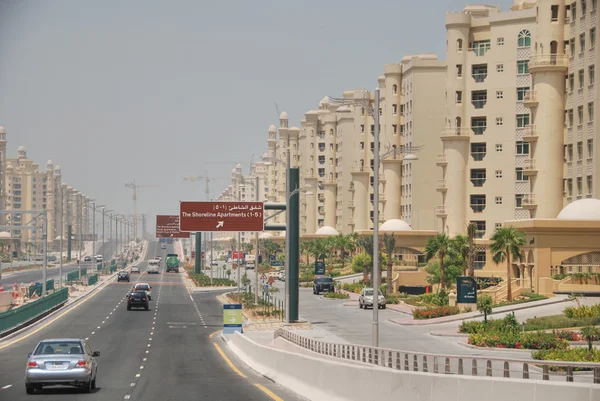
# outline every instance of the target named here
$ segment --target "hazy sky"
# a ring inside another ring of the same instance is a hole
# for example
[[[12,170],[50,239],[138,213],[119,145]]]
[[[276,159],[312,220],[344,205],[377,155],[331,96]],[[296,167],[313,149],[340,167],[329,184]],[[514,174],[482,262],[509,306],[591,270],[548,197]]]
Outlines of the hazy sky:
[[[18,145],[25,145],[29,156],[44,168],[48,158],[62,166],[64,181],[121,213],[131,213],[131,192],[123,186],[134,178],[140,184],[154,184],[160,187],[139,189],[138,210],[152,214],[178,213],[178,200],[204,199],[204,183],[185,183],[181,177],[208,174],[222,179],[212,183],[212,196],[218,195],[227,184],[236,160],[243,164],[245,173],[253,155],[256,161],[266,150],[267,126],[278,123],[275,102],[290,115],[290,126],[299,124],[305,111],[316,108],[324,95],[340,95],[343,90],[374,87],[385,63],[397,63],[407,53],[435,52],[444,59],[445,43],[444,13],[463,9],[465,0],[342,0],[254,0],[205,1],[193,0],[0,0],[0,124],[8,130],[9,156],[14,158]],[[513,1],[502,0],[498,2],[505,11]]]

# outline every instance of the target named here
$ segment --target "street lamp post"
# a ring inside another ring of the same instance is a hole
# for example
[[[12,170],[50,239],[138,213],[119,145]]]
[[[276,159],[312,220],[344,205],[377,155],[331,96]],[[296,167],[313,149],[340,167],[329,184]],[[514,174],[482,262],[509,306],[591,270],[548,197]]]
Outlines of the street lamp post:
[[[64,226],[64,185],[61,184],[61,189],[60,196],[61,202],[60,225],[60,240],[59,275],[59,288],[63,289],[62,288],[62,283],[63,277],[62,279],[63,259],[63,248]]]
[[[374,121],[374,167],[373,222],[373,248],[372,261],[373,265],[372,276],[372,280],[374,295],[374,301],[372,327],[372,344],[375,348],[379,346],[379,310],[378,306],[379,296],[379,198],[379,175],[381,155],[380,154],[380,129],[379,125],[380,107],[380,89],[376,87],[374,97],[374,107],[370,108],[370,99],[344,99],[329,97],[332,103],[341,105],[336,112],[345,113],[352,112],[348,106],[353,105],[357,105],[362,107],[372,114]],[[398,153],[406,155],[402,158],[408,161],[417,160],[416,156],[410,152],[414,149],[418,149],[421,147],[401,147],[400,151],[394,150],[394,154]]]

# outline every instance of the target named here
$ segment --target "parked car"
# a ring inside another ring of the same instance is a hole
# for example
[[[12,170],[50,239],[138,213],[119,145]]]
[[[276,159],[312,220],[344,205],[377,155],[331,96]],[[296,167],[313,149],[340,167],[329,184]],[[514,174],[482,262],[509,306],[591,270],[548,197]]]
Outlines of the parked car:
[[[100,352],[91,350],[89,346],[84,340],[69,338],[63,339],[45,339],[38,343],[33,352],[28,355],[25,379],[26,394],[33,394],[36,390],[40,390],[44,387],[58,385],[65,386],[74,386],[83,388],[85,392],[89,393],[96,387],[97,365],[95,358],[100,356]]]
[[[132,266],[130,270],[132,274],[133,273],[140,273],[140,269],[139,266],[135,265],[133,266]]]
[[[98,264],[99,263],[103,262],[103,256],[101,255],[97,255],[95,256],[95,260]]]
[[[120,273],[119,271],[117,282],[124,281],[130,282],[130,274],[126,271],[122,271]]]
[[[335,292],[335,284],[332,277],[324,276],[318,276],[314,278],[313,287],[313,294],[319,294],[322,292]]]
[[[360,294],[359,299],[359,308],[367,309],[369,307],[374,307],[374,292],[373,288],[363,288]],[[378,291],[378,307],[386,310],[386,301],[384,296],[381,291]]]
[[[134,291],[129,294],[127,304],[127,310],[130,310],[135,307],[142,308],[149,311],[149,297],[147,292],[143,291]]]

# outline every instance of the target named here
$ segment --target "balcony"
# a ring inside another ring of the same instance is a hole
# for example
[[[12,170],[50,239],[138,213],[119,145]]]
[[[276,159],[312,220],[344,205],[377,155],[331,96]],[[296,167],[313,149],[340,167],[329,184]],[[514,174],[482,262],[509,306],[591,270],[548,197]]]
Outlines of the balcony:
[[[348,221],[348,224],[354,226],[355,224],[355,220],[352,218],[351,217]]]
[[[523,209],[536,209],[537,207],[535,196],[535,194],[525,194],[522,199],[522,203],[521,204]]]
[[[544,55],[532,56],[529,61],[529,72],[531,73],[535,72],[552,71],[568,71],[568,56],[565,55],[551,54]]]
[[[443,218],[447,217],[447,211],[445,206],[436,206],[435,208],[435,212],[437,217],[441,217]]]
[[[447,166],[447,161],[446,154],[442,153],[440,154],[438,154],[436,160],[436,165],[442,167]]]
[[[380,174],[379,177],[379,182],[381,183],[385,183],[386,181],[385,175],[384,174]]]
[[[442,179],[438,179],[436,185],[436,190],[443,193],[447,192],[447,187],[446,180]]]
[[[483,109],[485,106],[487,102],[487,98],[473,98],[471,101],[472,104],[475,109]]]
[[[473,72],[472,75],[472,77],[476,83],[481,83],[485,82],[486,79],[488,74],[486,73],[488,72]]]
[[[355,207],[354,201],[349,201],[348,204],[348,208],[352,209],[356,208]]]
[[[352,169],[352,173],[370,173],[370,168],[365,166],[361,166],[363,167],[353,167]]]
[[[379,202],[385,203],[387,199],[385,195],[384,194],[380,194],[379,197]]]
[[[537,170],[536,166],[535,159],[525,159],[523,162],[523,174],[528,176],[537,174]]]
[[[538,140],[538,134],[535,125],[526,125],[524,129],[523,134],[522,140],[525,142],[534,142]]]
[[[459,138],[463,139],[468,140],[472,134],[472,130],[470,128],[456,127],[447,127],[449,128],[444,128],[442,131],[442,136],[441,134],[442,139],[449,138]]]
[[[337,179],[335,178],[325,178],[327,179],[323,179],[323,184],[330,185],[336,185],[337,183]]]
[[[537,93],[533,90],[529,90],[524,93],[523,98],[523,103],[525,106],[530,108],[535,107],[538,105]]]

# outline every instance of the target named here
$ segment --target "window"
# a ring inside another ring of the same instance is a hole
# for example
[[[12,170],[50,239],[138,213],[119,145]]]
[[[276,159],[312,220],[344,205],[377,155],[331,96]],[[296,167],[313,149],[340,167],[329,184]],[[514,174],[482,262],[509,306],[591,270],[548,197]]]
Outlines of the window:
[[[577,150],[578,160],[582,160],[583,158],[583,143],[582,141],[578,141],[577,144]]]
[[[397,124],[394,124],[392,125],[393,129],[393,134],[396,135],[397,133],[397,128],[398,128]]]
[[[587,184],[587,192],[588,194],[592,194],[593,190],[593,177],[590,175],[589,174],[586,178]]]
[[[364,133],[364,128],[365,128],[364,124],[361,124],[360,127],[360,132],[363,133]]]
[[[487,64],[480,64],[476,65],[472,65],[472,77],[474,78],[475,82],[479,83],[484,82],[487,77]]]
[[[575,41],[574,39],[570,39],[569,43],[570,57],[572,57],[574,56],[576,52]]]
[[[472,99],[471,101],[475,109],[481,109],[486,105],[487,101],[487,91],[483,90],[484,91],[472,91],[471,97]]]
[[[522,61],[517,61],[517,73],[520,74],[528,74],[529,72],[529,68],[528,63],[530,63],[526,60],[520,60]]]
[[[503,99],[503,91],[497,91],[496,94],[497,99]]]
[[[530,115],[528,114],[518,114],[517,117],[517,128],[523,128],[528,125],[530,124]]]
[[[503,118],[501,117],[496,117],[496,125],[499,126],[503,125]]]
[[[490,40],[482,40],[480,41],[474,41],[472,44],[472,49],[476,56],[484,56],[486,52],[490,50]]]
[[[325,157],[324,155],[320,155],[319,157],[318,155],[318,160],[319,164],[324,164],[325,162]]]
[[[486,252],[484,251],[479,251],[475,253],[474,269],[479,270],[483,269],[485,267],[486,263]]]
[[[364,150],[364,142],[360,142],[360,150]]]
[[[502,228],[502,223],[495,223],[495,230],[497,230],[501,228]]]
[[[582,68],[578,73],[579,84],[579,88],[583,88],[584,84],[584,72]]]
[[[501,196],[497,196],[496,198],[495,196],[495,202],[497,205],[501,205],[502,203],[502,198]]]
[[[319,177],[324,177],[325,175],[325,170],[324,168],[320,168],[319,167],[318,172]]]
[[[593,102],[589,102],[587,106],[588,106],[588,122],[590,122],[594,121],[594,104]]]
[[[581,5],[582,17],[585,16],[587,9],[587,5],[586,0],[581,0]]]
[[[499,46],[503,46],[504,44],[504,39],[503,37],[499,37],[498,39],[497,37],[497,45]]]
[[[504,72],[504,68],[503,64],[497,64],[496,69],[498,73],[500,73]]]
[[[571,5],[571,21],[575,21],[576,19],[577,14],[576,9],[576,2],[573,2]]]
[[[593,85],[595,82],[595,67],[596,66],[593,65],[589,66],[588,71],[589,85]]]
[[[567,151],[568,161],[571,162],[572,162],[573,158],[573,144],[568,144],[567,147]]]
[[[596,10],[597,6],[597,0],[591,0],[592,5],[591,9],[593,10],[591,11]]]
[[[398,112],[398,106],[397,104],[393,104],[392,107],[392,112],[395,116]]]
[[[569,197],[572,196],[573,191],[572,180],[573,179],[569,179],[571,178],[567,179],[567,193]]]
[[[518,47],[530,47],[531,45],[531,35],[529,31],[528,30],[524,30],[519,33],[518,38]]]
[[[579,125],[583,124],[584,116],[583,110],[583,106],[581,105],[577,107],[578,119],[578,125]]]
[[[519,155],[529,155],[530,151],[529,143],[528,142],[518,141],[516,143],[516,154]]]
[[[486,170],[484,169],[471,169],[471,181],[474,187],[482,187],[486,180]]]
[[[582,181],[582,177],[577,177],[577,195],[582,195],[583,189]]]
[[[487,118],[485,117],[472,117],[471,120],[471,128],[475,135],[481,135],[485,132],[487,125]]]
[[[569,74],[568,78],[569,84],[569,89],[571,93],[574,89],[574,74]]]
[[[590,49],[594,49],[595,47],[595,40],[596,42],[595,36],[596,28],[591,28],[589,33],[590,37]]]
[[[502,178],[503,175],[502,170],[496,170],[495,173],[496,178]]]
[[[573,109],[570,109],[567,111],[569,127],[572,127],[574,122],[574,114]]]
[[[462,76],[462,64],[457,64],[456,67],[456,72],[457,78],[461,78]]]
[[[588,158],[592,158],[593,156],[593,139],[588,139],[587,142],[587,146]]]
[[[520,194],[516,194],[518,195],[515,195],[515,207],[518,208],[522,208],[522,203],[524,195]]]
[[[462,39],[458,39],[456,45],[456,50],[458,51],[462,51],[463,49],[463,41]]]
[[[503,145],[501,144],[496,144],[495,148],[496,150],[496,152],[502,152],[503,148]]]
[[[517,89],[517,101],[523,101],[525,96],[525,93],[529,91],[531,89],[528,87],[520,87],[518,88]]]
[[[462,91],[456,91],[456,96],[455,98],[456,104],[462,104]]]
[[[483,160],[486,154],[486,147],[487,149],[486,143],[471,143],[471,155],[475,161],[479,161]]]
[[[396,84],[395,83],[392,87],[392,94],[395,95],[397,94],[397,88],[398,88]]]
[[[471,208],[475,213],[479,213],[483,212],[486,206],[486,195],[470,195],[470,204]]]
[[[558,5],[552,5],[551,8],[551,21],[553,22],[557,22],[558,20],[558,15],[559,9]]]

